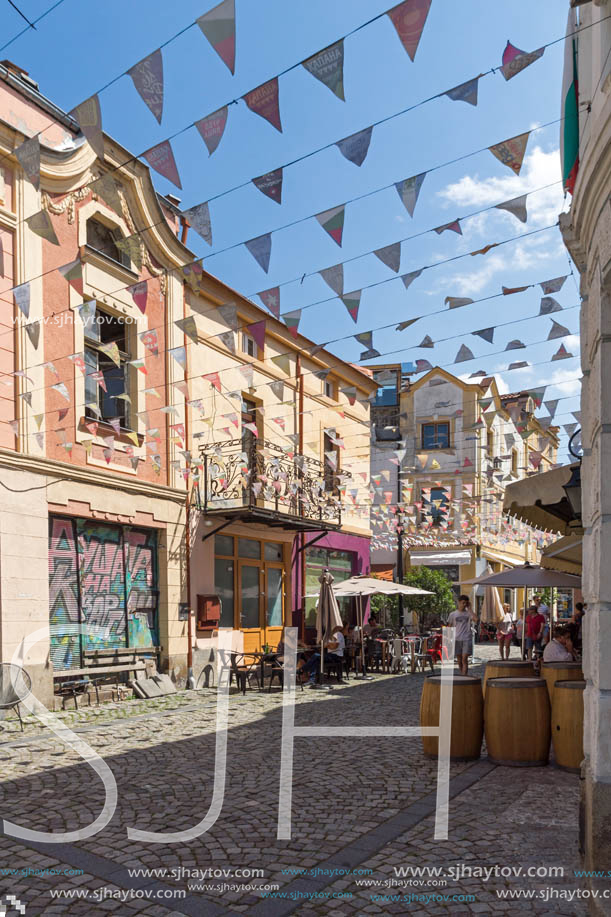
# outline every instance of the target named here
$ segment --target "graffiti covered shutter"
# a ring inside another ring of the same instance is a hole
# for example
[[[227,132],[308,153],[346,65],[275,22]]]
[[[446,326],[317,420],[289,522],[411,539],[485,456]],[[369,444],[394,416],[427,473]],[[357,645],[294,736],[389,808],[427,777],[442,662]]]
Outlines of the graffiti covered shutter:
[[[86,635],[84,639],[84,649],[89,650],[123,647],[127,646],[127,636],[125,602],[125,578],[122,528],[77,520],[81,609],[82,620],[86,627]]]
[[[157,645],[156,532],[149,530],[125,529],[125,540],[126,584],[129,638],[129,646],[144,647]]]
[[[54,669],[58,671],[81,666],[80,638],[78,630],[80,621],[78,573],[77,568],[77,549],[74,522],[70,519],[51,517],[49,527],[49,585],[50,607],[50,656]]]

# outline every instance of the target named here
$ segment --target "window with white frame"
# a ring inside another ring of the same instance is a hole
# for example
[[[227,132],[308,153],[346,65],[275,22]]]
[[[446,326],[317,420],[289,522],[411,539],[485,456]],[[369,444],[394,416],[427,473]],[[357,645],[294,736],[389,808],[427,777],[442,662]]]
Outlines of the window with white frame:
[[[248,356],[255,358],[258,358],[258,348],[256,342],[252,336],[245,332],[242,332],[242,352]]]
[[[98,420],[107,421],[118,419],[122,428],[130,429],[129,401],[122,396],[128,394],[128,363],[130,359],[128,329],[126,323],[117,316],[99,309],[97,305],[90,307],[89,315],[85,323],[84,333],[85,345],[84,350],[86,371],[85,376],[85,415]]]

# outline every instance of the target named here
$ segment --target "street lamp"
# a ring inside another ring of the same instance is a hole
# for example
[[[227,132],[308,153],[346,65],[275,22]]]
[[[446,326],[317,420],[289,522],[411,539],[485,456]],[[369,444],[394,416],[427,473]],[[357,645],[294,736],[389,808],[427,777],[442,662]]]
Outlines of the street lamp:
[[[402,584],[403,582],[403,513],[401,508],[397,506],[396,513],[397,547],[396,581]],[[399,593],[398,600],[398,607],[399,627],[404,626],[403,603],[403,595]]]
[[[582,456],[581,441],[581,431],[579,428],[570,438],[568,447],[570,454],[580,462],[573,469],[569,481],[562,486],[574,516],[576,520],[580,522],[582,514],[581,491],[581,460]]]

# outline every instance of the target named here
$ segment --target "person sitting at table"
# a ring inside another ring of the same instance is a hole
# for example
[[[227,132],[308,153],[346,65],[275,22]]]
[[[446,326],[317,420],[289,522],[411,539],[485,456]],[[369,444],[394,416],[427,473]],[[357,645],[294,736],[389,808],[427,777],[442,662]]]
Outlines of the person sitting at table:
[[[331,639],[325,642],[324,646],[327,651],[324,658],[326,663],[334,663],[338,665],[339,669],[339,676],[338,681],[342,683],[342,671],[344,659],[345,647],[345,639],[343,633],[343,626],[337,625],[333,630]]]
[[[302,682],[306,680],[303,676],[307,676],[311,680],[310,676],[317,671],[317,663],[320,659],[320,654],[316,653],[308,659],[304,652],[299,652],[300,649],[307,650],[308,646],[298,639],[297,644],[297,657],[296,661],[297,679]],[[277,661],[284,665],[285,659],[285,647],[286,627],[283,628],[282,637],[276,649],[276,655]]]
[[[552,639],[548,643],[545,647],[543,654],[543,659],[544,663],[555,662],[570,662],[575,660],[575,652],[573,646],[571,631],[570,626],[562,626],[557,628]]]

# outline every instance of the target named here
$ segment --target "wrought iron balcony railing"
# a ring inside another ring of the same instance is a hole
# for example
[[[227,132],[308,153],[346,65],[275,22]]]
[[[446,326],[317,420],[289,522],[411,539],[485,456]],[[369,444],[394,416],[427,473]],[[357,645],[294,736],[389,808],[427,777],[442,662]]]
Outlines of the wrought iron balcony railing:
[[[291,456],[281,447],[266,440],[259,440],[245,452],[241,438],[199,447],[203,465],[198,498],[199,507],[205,514],[247,513],[253,516],[272,517],[277,521],[288,518],[305,523],[317,523],[325,527],[341,526],[341,504],[337,477],[319,461],[302,455]]]

